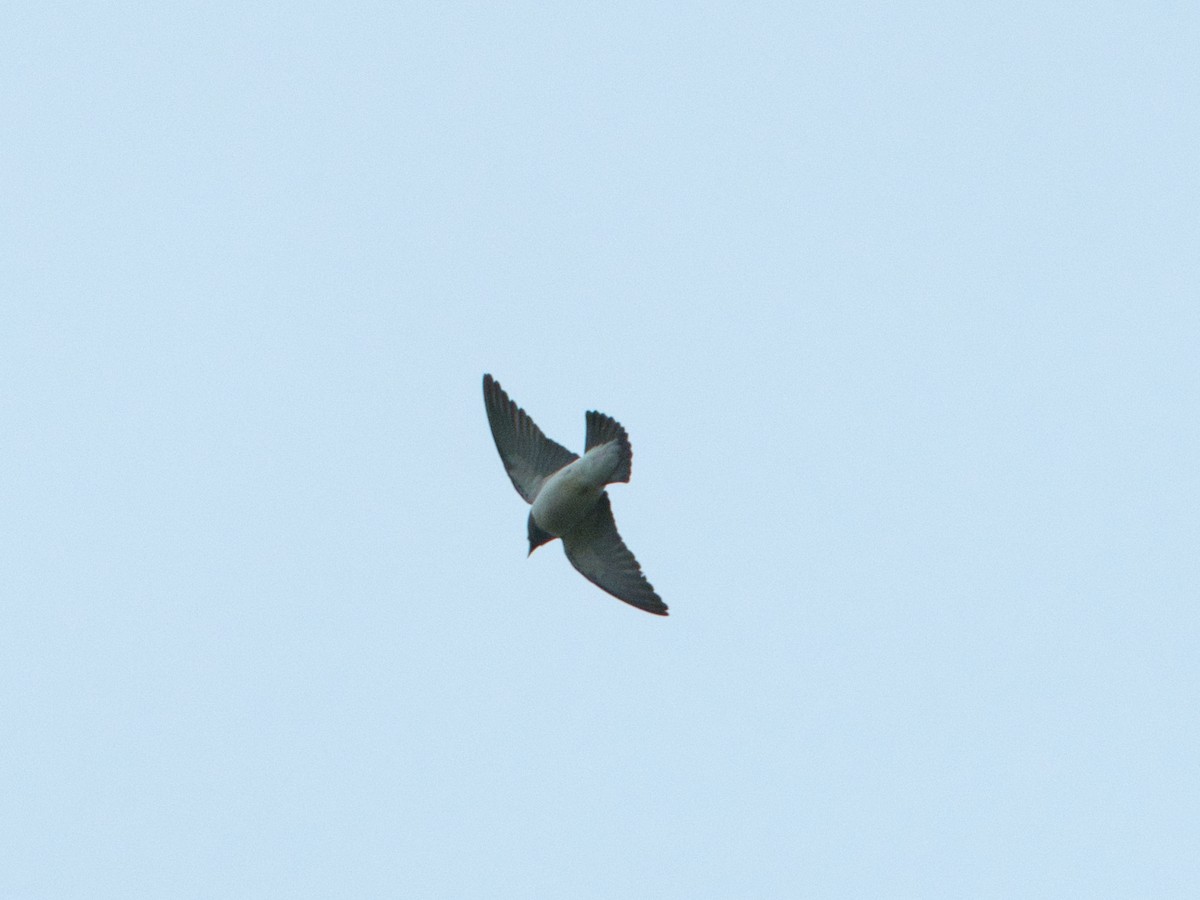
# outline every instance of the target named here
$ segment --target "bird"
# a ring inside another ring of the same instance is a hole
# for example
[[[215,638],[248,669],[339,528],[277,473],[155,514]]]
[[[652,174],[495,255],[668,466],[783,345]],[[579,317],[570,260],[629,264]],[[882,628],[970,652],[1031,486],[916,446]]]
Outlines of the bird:
[[[656,593],[617,531],[606,484],[630,482],[632,449],[625,429],[614,419],[595,410],[586,412],[585,452],[582,457],[548,438],[490,374],[483,374],[483,394],[488,421],[499,455],[516,491],[531,507],[527,523],[529,553],[559,537],[569,561],[584,577],[608,593],[634,607],[659,616],[668,616],[668,607]]]

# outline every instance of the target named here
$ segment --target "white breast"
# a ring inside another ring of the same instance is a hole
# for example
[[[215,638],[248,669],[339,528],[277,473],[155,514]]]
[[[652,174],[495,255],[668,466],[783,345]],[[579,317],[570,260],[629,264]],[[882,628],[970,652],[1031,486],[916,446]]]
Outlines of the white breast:
[[[592,507],[598,499],[619,460],[619,450],[615,444],[608,443],[592,450],[551,476],[542,487],[531,508],[535,522],[546,531],[557,536],[569,531]]]

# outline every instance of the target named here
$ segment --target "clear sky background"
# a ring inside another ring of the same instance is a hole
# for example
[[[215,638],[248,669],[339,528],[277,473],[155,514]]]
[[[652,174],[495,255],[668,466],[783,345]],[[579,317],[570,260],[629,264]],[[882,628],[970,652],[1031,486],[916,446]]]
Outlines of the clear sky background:
[[[1194,3],[436,4],[7,4],[0,16],[0,305],[0,895],[7,898],[528,897],[1193,897],[1200,878],[1200,489],[1200,9]],[[634,480],[611,490],[618,526],[672,612],[659,620],[608,597],[575,573],[555,543],[526,558],[525,507],[506,478],[487,427],[479,380],[490,371],[553,439],[580,450],[587,408],[609,412],[630,430]]]

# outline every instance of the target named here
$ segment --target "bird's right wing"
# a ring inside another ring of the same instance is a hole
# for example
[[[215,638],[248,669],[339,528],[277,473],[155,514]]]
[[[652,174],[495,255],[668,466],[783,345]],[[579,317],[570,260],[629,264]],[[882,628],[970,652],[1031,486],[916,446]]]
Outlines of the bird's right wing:
[[[575,460],[578,456],[545,436],[528,415],[512,401],[490,373],[483,376],[483,392],[488,419],[497,449],[514,487],[527,502],[532,504],[545,480],[564,466]]]
[[[582,574],[599,587],[624,602],[650,613],[664,616],[668,615],[668,608],[646,579],[636,559],[625,545],[616,528],[608,495],[604,492],[593,508],[576,527],[562,536],[565,552],[572,565]]]

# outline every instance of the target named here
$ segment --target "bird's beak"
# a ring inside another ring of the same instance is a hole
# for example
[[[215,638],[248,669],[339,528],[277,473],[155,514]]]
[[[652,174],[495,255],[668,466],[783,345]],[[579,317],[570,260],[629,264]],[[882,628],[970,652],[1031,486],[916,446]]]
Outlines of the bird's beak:
[[[532,553],[537,547],[554,539],[554,536],[539,527],[534,520],[531,512],[528,519],[527,526],[527,530],[530,547],[527,557],[532,555]]]

